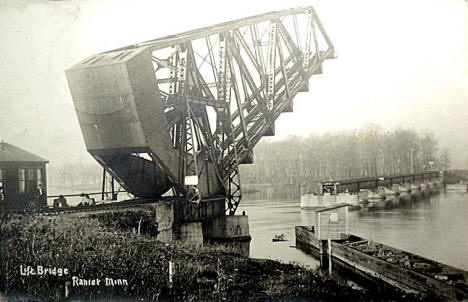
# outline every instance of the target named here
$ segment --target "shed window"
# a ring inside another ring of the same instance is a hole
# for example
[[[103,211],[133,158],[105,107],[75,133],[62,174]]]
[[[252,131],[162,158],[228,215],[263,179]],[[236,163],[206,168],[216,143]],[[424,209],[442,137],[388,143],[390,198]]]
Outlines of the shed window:
[[[43,185],[44,180],[43,178],[42,169],[38,168],[20,168],[19,171],[19,192],[22,193],[35,194],[37,189],[39,185]]]
[[[27,172],[27,182],[26,189],[29,194],[35,194],[37,186],[36,171],[36,169],[28,169]]]
[[[19,178],[18,176],[19,182],[19,192],[21,193],[25,193],[26,189],[26,170],[24,168],[20,168],[19,171]]]
[[[36,170],[37,182],[37,186],[38,188],[40,184],[43,188],[43,183],[42,170],[38,168]]]
[[[28,180],[32,180],[35,179],[35,170],[33,169],[28,169]]]

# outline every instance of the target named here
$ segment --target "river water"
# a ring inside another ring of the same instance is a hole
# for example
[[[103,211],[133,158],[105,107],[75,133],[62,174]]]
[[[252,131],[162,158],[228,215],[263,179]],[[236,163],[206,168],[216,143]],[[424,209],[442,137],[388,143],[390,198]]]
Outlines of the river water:
[[[397,198],[376,204],[375,207],[349,212],[349,229],[350,233],[420,255],[468,271],[468,193],[446,192],[448,193],[435,193],[431,195],[414,195],[410,198]],[[242,200],[237,213],[245,211],[249,218],[250,233],[252,237],[250,248],[250,257],[279,260],[286,263],[293,262],[313,268],[319,266],[318,260],[294,247],[295,243],[294,226],[299,225],[307,225],[313,212],[309,210],[301,210],[299,200]],[[281,242],[272,242],[273,235],[283,233],[287,241]]]

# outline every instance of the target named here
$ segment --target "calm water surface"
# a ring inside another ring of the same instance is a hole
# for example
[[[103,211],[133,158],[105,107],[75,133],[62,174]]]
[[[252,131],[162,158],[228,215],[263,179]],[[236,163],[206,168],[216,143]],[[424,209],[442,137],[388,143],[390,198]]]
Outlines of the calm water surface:
[[[399,198],[378,203],[375,207],[349,213],[349,229],[351,233],[382,243],[405,250],[463,269],[468,271],[468,193],[449,192],[447,193],[436,193],[430,196],[413,196],[413,201],[408,198]],[[254,258],[265,258],[279,260],[285,262],[295,262],[311,267],[316,267],[320,264],[316,259],[291,246],[295,246],[294,225],[308,225],[313,211],[300,209],[299,200],[260,200],[250,201],[242,201],[239,207],[238,214],[244,210],[249,217],[250,233],[252,237],[250,248],[250,256]],[[288,241],[272,243],[273,235],[283,233]]]

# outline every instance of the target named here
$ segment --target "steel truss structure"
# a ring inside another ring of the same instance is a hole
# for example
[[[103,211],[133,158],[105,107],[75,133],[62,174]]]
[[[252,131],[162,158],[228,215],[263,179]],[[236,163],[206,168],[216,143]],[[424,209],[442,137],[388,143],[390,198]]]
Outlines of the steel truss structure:
[[[211,191],[210,195],[225,194],[227,202],[226,213],[234,215],[242,197],[239,165],[252,163],[254,147],[263,136],[274,135],[274,123],[281,113],[292,111],[294,98],[298,92],[308,91],[308,81],[311,75],[321,73],[323,60],[334,58],[334,48],[313,8],[309,6],[268,13],[128,46],[101,54],[123,56],[134,50],[143,49],[151,52],[152,66],[167,122],[165,126],[169,133],[173,149],[178,151],[178,173],[167,173],[176,195],[183,195],[194,201],[209,197],[199,191],[196,182],[188,187],[184,182],[187,176],[203,177],[203,169],[208,169],[204,163],[208,162],[213,166],[220,189]],[[116,179],[125,187],[125,181],[115,175]],[[103,160],[97,160],[104,165]]]

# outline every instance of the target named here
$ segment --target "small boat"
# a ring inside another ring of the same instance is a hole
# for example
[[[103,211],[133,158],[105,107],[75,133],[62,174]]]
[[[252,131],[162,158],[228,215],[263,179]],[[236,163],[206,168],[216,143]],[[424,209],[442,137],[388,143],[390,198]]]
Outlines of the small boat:
[[[272,240],[272,242],[287,241],[284,237],[284,234],[278,234],[280,235],[275,235],[275,236]]]
[[[348,210],[349,211],[353,211],[360,210],[363,208],[359,205],[349,205]]]

